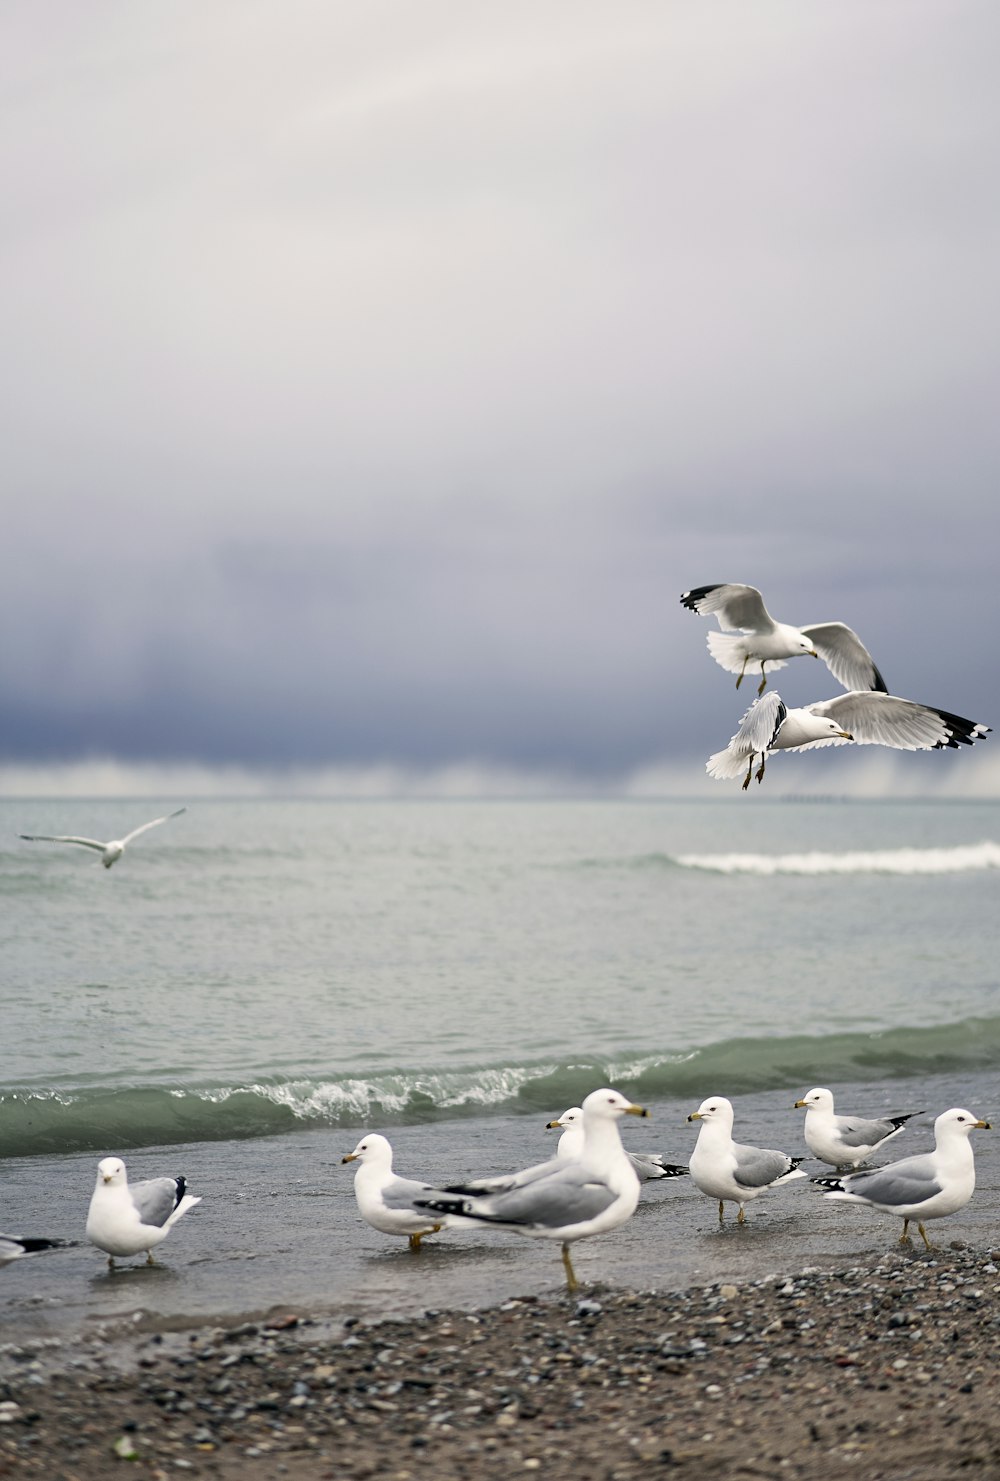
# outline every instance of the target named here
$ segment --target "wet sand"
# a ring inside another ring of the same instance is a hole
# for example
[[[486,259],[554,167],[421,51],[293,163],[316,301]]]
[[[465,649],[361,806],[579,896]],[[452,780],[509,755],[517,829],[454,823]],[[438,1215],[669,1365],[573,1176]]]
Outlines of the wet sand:
[[[280,1309],[229,1325],[167,1331],[114,1322],[85,1337],[40,1339],[0,1348],[0,1477],[42,1476],[60,1481],[102,1481],[129,1461],[135,1474],[161,1479],[183,1475],[263,1481],[267,1478],[498,1478],[536,1473],[556,1481],[630,1481],[643,1476],[899,1479],[914,1481],[1000,1476],[1000,1385],[996,1361],[1000,1331],[1000,1250],[943,1242],[935,1253],[900,1246],[830,1267],[660,1292],[586,1285],[575,1295],[526,1295],[483,1310],[427,1313],[402,1319],[331,1321],[304,1308]]]

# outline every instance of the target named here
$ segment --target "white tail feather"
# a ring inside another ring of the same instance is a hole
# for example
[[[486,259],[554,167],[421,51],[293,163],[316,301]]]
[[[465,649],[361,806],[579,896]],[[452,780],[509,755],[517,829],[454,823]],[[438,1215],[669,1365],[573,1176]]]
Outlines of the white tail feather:
[[[707,644],[712,656],[726,671],[737,674],[742,671],[746,674],[758,674],[762,672],[760,659],[748,658],[744,667],[748,639],[745,634],[720,632],[712,630],[707,635]],[[768,672],[787,666],[785,660],[769,658],[765,660]]]
[[[722,780],[728,780],[744,776],[750,759],[748,754],[738,755],[728,748],[710,756],[706,764],[706,770],[709,776]]]
[[[167,1228],[172,1227],[174,1223],[193,1207],[201,1201],[201,1196],[197,1196],[186,1194],[180,1201],[167,1220],[164,1227]]]

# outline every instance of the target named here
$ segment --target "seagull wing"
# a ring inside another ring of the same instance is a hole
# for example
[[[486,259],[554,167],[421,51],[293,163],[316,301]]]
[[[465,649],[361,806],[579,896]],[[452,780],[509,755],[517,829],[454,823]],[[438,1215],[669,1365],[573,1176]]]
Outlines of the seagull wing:
[[[705,616],[716,615],[722,630],[747,630],[757,632],[770,631],[775,625],[765,606],[760,592],[751,586],[740,584],[720,584],[696,588],[682,594],[680,601],[687,609]]]
[[[50,841],[80,845],[103,852],[107,846],[106,843],[81,836],[19,835],[19,837],[27,841]]]
[[[810,711],[833,719],[852,735],[857,744],[879,744],[898,749],[911,750],[957,748],[959,744],[971,744],[988,733],[990,728],[944,711],[876,691],[854,691],[805,707]]]
[[[816,650],[834,676],[848,690],[872,690],[887,693],[887,686],[872,658],[855,632],[843,623],[833,622],[804,627],[799,630],[812,641]]]
[[[143,1225],[163,1227],[179,1202],[183,1192],[183,1183],[178,1179],[164,1177],[129,1185],[129,1193]]]
[[[153,827],[163,823],[179,815],[187,810],[185,806],[170,814],[162,816],[144,824],[130,832],[120,841],[123,846],[144,832]]]

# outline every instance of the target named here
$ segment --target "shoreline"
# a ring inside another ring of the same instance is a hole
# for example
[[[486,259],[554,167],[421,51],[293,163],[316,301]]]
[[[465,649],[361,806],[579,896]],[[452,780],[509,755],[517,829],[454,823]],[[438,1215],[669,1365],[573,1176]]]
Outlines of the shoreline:
[[[954,1242],[932,1252],[896,1245],[865,1260],[672,1291],[634,1291],[595,1283],[569,1294],[525,1295],[480,1309],[424,1312],[421,1316],[335,1319],[284,1306],[231,1324],[117,1321],[67,1339],[52,1337],[0,1346],[0,1478],[46,1475],[72,1481],[102,1481],[121,1459],[142,1475],[323,1481],[327,1478],[475,1478],[537,1472],[554,1481],[627,1481],[679,1471],[690,1478],[854,1476],[929,1481],[1000,1474],[1000,1383],[996,1361],[1000,1300],[1000,1251]]]

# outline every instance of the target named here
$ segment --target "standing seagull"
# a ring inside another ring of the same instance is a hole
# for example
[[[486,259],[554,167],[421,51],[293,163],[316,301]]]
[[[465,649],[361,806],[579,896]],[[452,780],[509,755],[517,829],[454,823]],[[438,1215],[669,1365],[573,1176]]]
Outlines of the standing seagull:
[[[186,807],[182,807],[173,813],[157,818],[138,827],[121,839],[104,842],[80,836],[18,835],[26,841],[49,841],[79,845],[93,849],[101,853],[101,861],[108,870],[121,857],[127,845],[134,839],[146,831],[186,812]]]
[[[689,1164],[690,1173],[699,1190],[718,1201],[719,1221],[724,1222],[724,1201],[735,1201],[738,1205],[737,1223],[741,1224],[745,1221],[744,1203],[786,1181],[807,1176],[798,1167],[803,1158],[792,1158],[780,1151],[735,1143],[732,1138],[734,1119],[733,1106],[727,1098],[718,1096],[707,1099],[686,1119],[702,1122],[697,1142]]]
[[[113,1268],[115,1256],[130,1256],[146,1251],[148,1264],[153,1265],[152,1248],[164,1240],[174,1224],[202,1199],[186,1193],[185,1177],[161,1177],[129,1186],[124,1163],[119,1158],[107,1157],[99,1163],[95,1188],[90,1203],[86,1225],[86,1234],[90,1241],[109,1255],[109,1267]]]
[[[700,615],[717,616],[722,633],[710,632],[707,641],[712,656],[726,670],[737,674],[738,689],[746,672],[762,674],[758,694],[762,694],[767,684],[766,663],[774,669],[784,667],[786,659],[806,655],[822,658],[833,675],[848,689],[866,689],[887,692],[887,686],[875,663],[856,633],[840,621],[800,627],[774,621],[767,611],[760,592],[752,586],[740,584],[718,584],[695,588],[681,595],[681,605]]]
[[[743,716],[739,728],[725,749],[712,755],[706,764],[708,775],[721,780],[737,778],[747,768],[742,787],[748,789],[757,756],[760,760],[755,779],[762,782],[767,755],[780,750],[811,748],[853,742],[857,744],[879,744],[903,750],[957,749],[960,744],[971,745],[990,732],[990,727],[938,709],[876,691],[854,691],[800,708],[787,708],[776,690],[756,699]]]
[[[989,1123],[960,1108],[953,1108],[939,1115],[934,1123],[935,1147],[932,1152],[915,1156],[875,1169],[850,1174],[838,1179],[831,1177],[813,1178],[813,1182],[825,1189],[827,1198],[867,1204],[881,1211],[894,1214],[904,1219],[900,1243],[907,1242],[909,1222],[914,1218],[927,1250],[932,1248],[924,1228],[924,1220],[946,1216],[959,1210],[969,1202],[975,1189],[974,1157],[969,1137],[973,1129],[991,1129]]]
[[[546,1124],[547,1129],[563,1129],[557,1145],[557,1157],[565,1159],[579,1158],[583,1147],[583,1112],[581,1107],[572,1107],[563,1112],[561,1117]],[[641,1182],[687,1175],[688,1167],[667,1162],[660,1153],[634,1153],[626,1150],[626,1155]]]
[[[907,1121],[920,1112],[875,1119],[834,1114],[834,1096],[829,1089],[816,1087],[795,1103],[795,1108],[805,1108],[804,1139],[813,1156],[838,1168],[847,1167],[856,1168],[877,1150],[903,1130]]]
[[[463,1227],[485,1224],[524,1235],[560,1241],[568,1289],[572,1292],[579,1286],[570,1257],[571,1242],[605,1232],[622,1224],[635,1212],[640,1184],[621,1143],[617,1121],[627,1113],[646,1117],[649,1113],[612,1089],[597,1089],[582,1102],[584,1143],[580,1159],[557,1158],[504,1179],[490,1179],[491,1192],[474,1183],[450,1185],[416,1201],[417,1206],[444,1217],[445,1224]]]
[[[370,1226],[381,1232],[408,1236],[410,1248],[418,1251],[423,1235],[440,1231],[443,1224],[414,1209],[413,1198],[435,1192],[432,1185],[401,1177],[392,1172],[393,1153],[389,1140],[380,1134],[372,1133],[365,1136],[351,1153],[342,1156],[342,1163],[359,1162],[354,1182],[356,1200],[362,1216]]]

